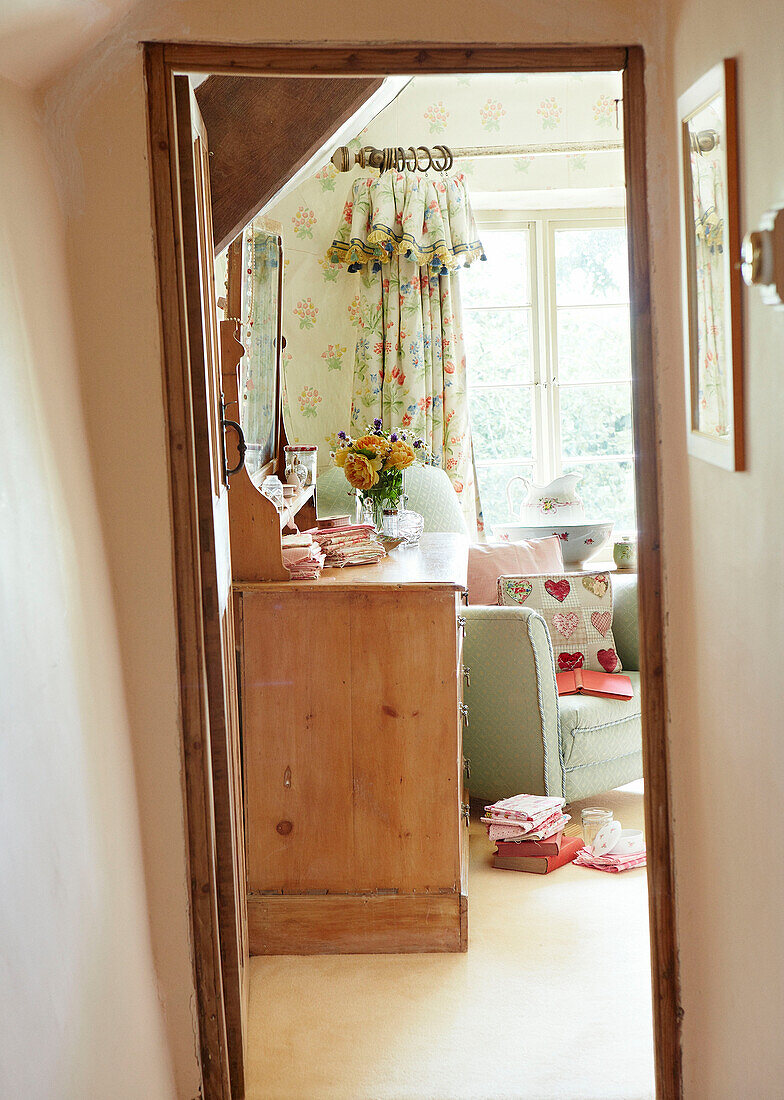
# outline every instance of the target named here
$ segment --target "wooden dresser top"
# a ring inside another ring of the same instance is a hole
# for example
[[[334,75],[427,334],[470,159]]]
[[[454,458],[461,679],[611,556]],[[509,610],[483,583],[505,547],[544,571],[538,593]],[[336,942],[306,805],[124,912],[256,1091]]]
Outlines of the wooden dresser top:
[[[318,589],[414,586],[426,588],[445,587],[462,590],[467,589],[468,539],[458,534],[432,533],[423,535],[418,548],[400,547],[392,551],[380,563],[373,565],[325,569],[318,580],[256,583],[236,581],[233,586],[236,590],[245,591],[275,588],[289,589],[296,588]]]

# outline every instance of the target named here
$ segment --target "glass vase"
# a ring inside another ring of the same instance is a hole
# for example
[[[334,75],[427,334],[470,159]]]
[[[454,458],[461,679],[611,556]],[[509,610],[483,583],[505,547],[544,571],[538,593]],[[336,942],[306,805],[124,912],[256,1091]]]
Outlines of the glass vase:
[[[398,538],[398,529],[401,500],[388,497],[381,497],[375,494],[366,494],[357,490],[357,522],[369,523],[373,525],[378,535],[388,538]]]

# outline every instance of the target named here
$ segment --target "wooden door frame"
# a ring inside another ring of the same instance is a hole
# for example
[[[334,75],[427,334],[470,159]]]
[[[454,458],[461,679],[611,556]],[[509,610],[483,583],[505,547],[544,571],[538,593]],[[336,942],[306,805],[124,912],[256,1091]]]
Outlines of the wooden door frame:
[[[676,930],[666,718],[659,508],[658,444],[650,297],[649,226],[646,156],[645,60],[642,46],[502,46],[384,45],[353,47],[216,45],[184,43],[148,43],[144,48],[165,398],[167,410],[188,849],[191,886],[191,920],[204,1100],[232,1100],[227,1061],[215,866],[216,830],[212,808],[208,724],[202,685],[206,674],[197,534],[194,446],[185,310],[181,292],[176,153],[172,89],[174,73],[227,73],[252,76],[357,76],[511,72],[622,71],[630,281],[635,467],[639,538],[639,590],[644,764],[656,1083],[658,1100],[678,1100],[681,1096],[681,1017]]]

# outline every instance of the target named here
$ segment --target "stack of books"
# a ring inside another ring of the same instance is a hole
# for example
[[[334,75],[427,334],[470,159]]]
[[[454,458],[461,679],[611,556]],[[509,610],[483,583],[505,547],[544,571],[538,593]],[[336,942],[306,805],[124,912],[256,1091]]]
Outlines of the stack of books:
[[[564,827],[571,818],[563,812],[564,799],[521,794],[487,806],[482,821],[487,825],[489,838],[497,844],[494,860],[494,867],[523,871],[530,873],[544,874],[573,861],[584,844],[579,837],[564,837]]]
[[[345,566],[375,564],[387,555],[377,536],[375,528],[372,524],[354,524],[346,523],[346,525],[312,529],[309,533],[325,555],[325,566],[341,568]]]
[[[558,833],[544,841],[498,841],[496,854],[494,856],[494,867],[539,874],[546,874],[573,861],[584,847],[581,837],[565,837],[562,829]]]

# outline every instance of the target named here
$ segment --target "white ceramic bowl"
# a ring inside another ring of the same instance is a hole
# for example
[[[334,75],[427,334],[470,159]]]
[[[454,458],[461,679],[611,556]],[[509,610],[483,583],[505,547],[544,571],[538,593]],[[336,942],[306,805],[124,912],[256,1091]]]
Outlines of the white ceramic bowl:
[[[560,538],[564,565],[569,568],[577,567],[591,558],[610,541],[613,526],[612,522],[587,524],[563,524],[556,521],[552,524],[531,526],[519,524],[498,524],[493,527],[494,536],[502,541],[513,542],[528,539],[536,539],[556,535]]]
[[[631,829],[624,829],[620,833],[615,845],[610,850],[613,855],[628,856],[641,854],[644,848],[644,838],[641,830]]]

